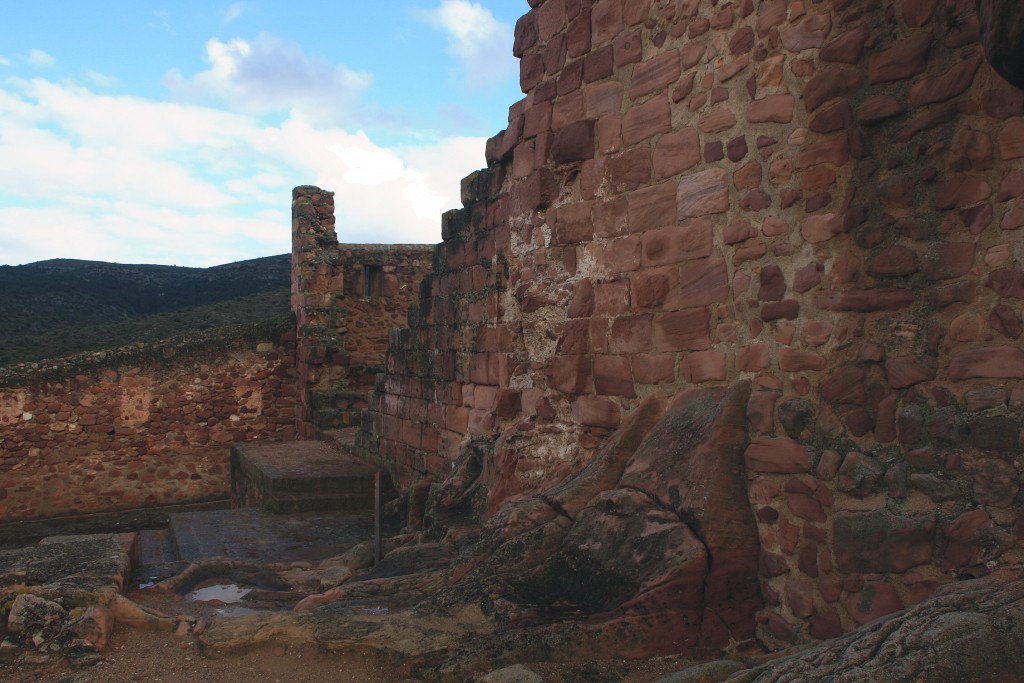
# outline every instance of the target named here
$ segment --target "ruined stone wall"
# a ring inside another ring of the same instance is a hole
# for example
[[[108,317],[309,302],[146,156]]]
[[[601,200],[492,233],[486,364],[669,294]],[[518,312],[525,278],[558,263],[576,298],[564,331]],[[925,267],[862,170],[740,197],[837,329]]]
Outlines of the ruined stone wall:
[[[295,402],[294,334],[289,325],[257,326],[235,339],[210,339],[153,345],[97,354],[85,354],[35,369],[29,374],[10,371],[0,375],[0,522],[101,512],[227,498],[229,493],[229,450],[231,442],[250,440],[287,440],[295,437]]]
[[[338,244],[335,226],[333,193],[309,185],[295,188],[293,196],[292,308],[296,315],[299,338],[298,363],[301,402],[297,427],[303,437],[313,437],[315,430],[357,424],[361,410],[367,408],[366,395],[373,388],[375,375],[384,369],[384,355],[391,329],[406,326],[408,309],[417,301],[419,283],[430,266],[431,245],[405,245]]]
[[[829,637],[923,598],[946,580],[983,573],[999,562],[1020,558],[1020,444],[1024,397],[1021,307],[1024,296],[1024,93],[1003,81],[984,60],[974,2],[929,0],[702,2],[695,0],[530,0],[532,10],[517,23],[515,47],[525,99],[510,107],[509,127],[488,143],[488,168],[463,182],[464,208],[444,216],[444,234],[410,328],[395,335],[361,443],[404,487],[419,479],[441,480],[474,459],[486,492],[485,514],[516,493],[539,491],[586,464],[599,444],[645,396],[750,379],[755,387],[747,409],[749,498],[759,526],[761,588],[768,606],[759,617],[762,638],[779,643]]]

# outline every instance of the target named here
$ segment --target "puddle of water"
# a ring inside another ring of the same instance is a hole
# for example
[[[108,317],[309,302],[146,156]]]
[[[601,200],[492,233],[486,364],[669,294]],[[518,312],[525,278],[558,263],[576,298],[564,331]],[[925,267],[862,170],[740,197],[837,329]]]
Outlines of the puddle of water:
[[[212,601],[216,600],[226,604],[236,603],[240,601],[252,591],[247,588],[242,588],[234,584],[221,584],[198,589],[187,594],[184,598],[189,601],[204,602]]]
[[[249,608],[236,605],[230,605],[225,607],[216,609],[216,614],[223,617],[237,617],[252,614],[256,614],[259,610]]]

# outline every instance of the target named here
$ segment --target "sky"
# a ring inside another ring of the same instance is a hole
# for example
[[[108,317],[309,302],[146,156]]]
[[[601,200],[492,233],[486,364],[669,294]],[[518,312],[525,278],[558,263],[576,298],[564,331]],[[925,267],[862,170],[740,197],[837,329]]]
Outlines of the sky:
[[[53,0],[43,3],[10,3],[0,27],[0,264],[14,265],[54,258],[203,267],[290,251],[291,188],[309,183],[335,192],[338,241],[360,243],[438,243],[441,213],[459,206],[459,179],[484,166],[484,141],[507,126],[508,107],[523,96],[518,87],[518,61],[512,56],[513,26],[529,5],[523,0],[213,0],[97,0]]]

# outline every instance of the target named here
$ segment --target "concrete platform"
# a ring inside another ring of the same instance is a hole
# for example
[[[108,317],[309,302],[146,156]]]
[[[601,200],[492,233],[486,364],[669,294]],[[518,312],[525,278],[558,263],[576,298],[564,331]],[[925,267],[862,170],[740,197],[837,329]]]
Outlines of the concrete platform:
[[[267,443],[247,442],[233,444],[231,454],[232,486],[231,494],[233,507],[261,506],[278,513],[345,510],[350,511],[371,511],[373,503],[375,467],[356,458],[331,444],[319,441],[300,441],[281,443]]]
[[[355,544],[372,540],[373,530],[373,518],[371,513],[356,513],[346,512],[276,515],[269,511],[256,508],[243,508],[232,510],[177,514],[171,517],[170,530],[181,560],[189,562],[216,557],[224,557],[256,563],[309,561],[313,562],[343,553]]]

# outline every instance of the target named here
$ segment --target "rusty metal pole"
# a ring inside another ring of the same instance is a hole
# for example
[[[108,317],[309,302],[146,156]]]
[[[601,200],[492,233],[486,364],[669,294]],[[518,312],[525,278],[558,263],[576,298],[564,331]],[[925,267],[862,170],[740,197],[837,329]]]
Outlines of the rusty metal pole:
[[[379,470],[374,473],[374,566],[380,565],[382,546],[381,531],[381,518],[382,514],[381,497],[381,473]]]

